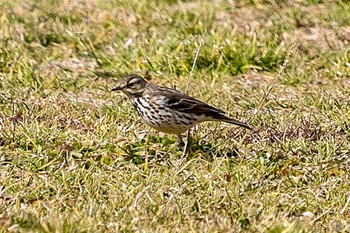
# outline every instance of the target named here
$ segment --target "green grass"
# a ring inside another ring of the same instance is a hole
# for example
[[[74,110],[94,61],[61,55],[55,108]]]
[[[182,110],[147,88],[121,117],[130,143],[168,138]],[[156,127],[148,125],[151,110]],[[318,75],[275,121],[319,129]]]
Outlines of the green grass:
[[[350,94],[349,1],[253,1],[249,0],[231,1],[135,1],[37,1],[1,1],[0,19],[0,232],[131,232],[135,231],[156,232],[350,232],[350,227],[350,158]],[[224,110],[230,115],[244,122],[250,121],[255,130],[250,132],[226,124],[202,123],[193,133],[193,143],[188,154],[184,158],[182,150],[173,147],[176,137],[154,131],[142,123],[124,95],[110,92],[118,78],[127,73],[145,74],[150,73],[152,82],[185,91],[189,81],[189,94]],[[203,41],[192,75],[191,68],[202,37]],[[276,75],[287,60],[281,76]]]

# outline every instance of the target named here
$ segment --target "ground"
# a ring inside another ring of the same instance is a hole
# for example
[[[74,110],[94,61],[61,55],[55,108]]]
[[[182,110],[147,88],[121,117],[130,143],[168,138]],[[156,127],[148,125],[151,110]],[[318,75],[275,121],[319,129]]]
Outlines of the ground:
[[[239,0],[235,1],[127,0],[82,0],[18,1],[2,0],[0,4],[0,174],[0,232],[241,232],[350,232],[350,149],[350,3],[344,0]],[[252,125],[255,130],[249,131],[223,123],[203,123],[192,131],[193,139],[188,155],[172,145],[177,141],[175,136],[157,132],[143,124],[124,94],[111,92],[117,79],[128,73],[135,73],[149,77],[151,82],[170,87],[174,87],[225,111],[232,117]]]

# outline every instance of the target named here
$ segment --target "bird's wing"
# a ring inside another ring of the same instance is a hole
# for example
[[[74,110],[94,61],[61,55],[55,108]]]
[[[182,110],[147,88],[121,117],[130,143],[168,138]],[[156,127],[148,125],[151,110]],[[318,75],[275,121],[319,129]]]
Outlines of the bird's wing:
[[[226,114],[223,111],[213,107],[201,101],[187,95],[183,93],[177,91],[173,89],[163,88],[164,87],[161,88],[165,90],[160,94],[164,95],[164,104],[169,108],[176,111],[183,112],[189,112],[201,114],[208,114],[210,115],[214,113],[217,114]]]

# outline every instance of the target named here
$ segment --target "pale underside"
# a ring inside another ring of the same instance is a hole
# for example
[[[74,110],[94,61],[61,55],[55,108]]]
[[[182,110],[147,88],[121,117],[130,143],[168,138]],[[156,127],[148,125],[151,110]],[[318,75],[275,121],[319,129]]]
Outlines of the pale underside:
[[[136,110],[141,117],[144,122],[151,127],[159,131],[172,134],[176,134],[178,135],[185,132],[199,123],[205,121],[215,119],[210,119],[206,116],[204,114],[196,115],[184,112],[175,111],[169,108],[166,110],[162,108],[155,110],[150,104],[147,100],[147,95],[146,98],[134,98],[131,100]],[[158,95],[160,96],[153,96],[154,105],[159,106],[166,106],[165,102],[168,100],[164,96]]]

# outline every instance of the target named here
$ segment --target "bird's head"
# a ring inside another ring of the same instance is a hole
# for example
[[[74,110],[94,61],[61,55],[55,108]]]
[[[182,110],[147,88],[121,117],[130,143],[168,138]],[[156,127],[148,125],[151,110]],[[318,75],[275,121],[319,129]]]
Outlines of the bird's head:
[[[129,98],[134,98],[141,95],[144,91],[145,86],[147,85],[147,81],[145,79],[138,75],[134,74],[129,74],[121,79],[116,87],[111,90],[114,91],[121,91],[126,94]]]

